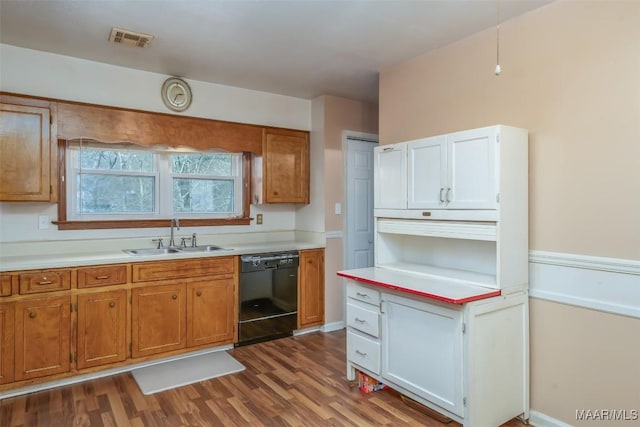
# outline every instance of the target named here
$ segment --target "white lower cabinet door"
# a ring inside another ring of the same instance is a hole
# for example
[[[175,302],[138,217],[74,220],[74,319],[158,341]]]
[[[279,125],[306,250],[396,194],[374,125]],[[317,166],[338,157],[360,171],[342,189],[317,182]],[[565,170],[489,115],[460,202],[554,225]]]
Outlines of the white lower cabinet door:
[[[447,308],[395,295],[383,294],[381,343],[382,347],[382,379],[407,390],[459,416],[464,417],[462,368],[463,354],[463,314],[461,310]]]

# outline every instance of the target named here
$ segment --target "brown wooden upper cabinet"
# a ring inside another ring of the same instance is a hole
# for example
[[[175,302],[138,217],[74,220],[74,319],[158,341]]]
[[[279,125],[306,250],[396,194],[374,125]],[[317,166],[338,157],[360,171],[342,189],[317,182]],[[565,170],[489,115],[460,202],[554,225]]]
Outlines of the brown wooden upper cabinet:
[[[254,158],[252,203],[309,203],[310,170],[309,165],[309,133],[304,131],[297,131],[282,129],[265,128],[263,132],[262,158]]]
[[[5,103],[3,96],[3,101],[0,105],[0,171],[0,201],[36,201],[55,202],[57,198],[56,161],[57,153],[56,144],[52,144],[52,116],[50,108],[44,103],[40,106]]]

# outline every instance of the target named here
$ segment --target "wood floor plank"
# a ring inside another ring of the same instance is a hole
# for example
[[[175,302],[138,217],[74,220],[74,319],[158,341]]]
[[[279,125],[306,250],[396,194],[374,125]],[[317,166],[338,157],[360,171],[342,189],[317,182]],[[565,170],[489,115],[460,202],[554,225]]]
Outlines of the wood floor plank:
[[[127,373],[27,395],[2,400],[0,410],[0,425],[4,427],[43,426],[49,427],[88,426],[178,427],[183,426],[265,427],[385,426],[460,427],[457,423],[444,424],[404,404],[396,392],[382,391],[364,395],[346,380],[345,351],[345,330],[328,333],[313,333],[235,348],[229,353],[247,368],[237,373],[146,396],[141,393],[133,377]],[[521,427],[522,423],[513,419],[502,427]]]

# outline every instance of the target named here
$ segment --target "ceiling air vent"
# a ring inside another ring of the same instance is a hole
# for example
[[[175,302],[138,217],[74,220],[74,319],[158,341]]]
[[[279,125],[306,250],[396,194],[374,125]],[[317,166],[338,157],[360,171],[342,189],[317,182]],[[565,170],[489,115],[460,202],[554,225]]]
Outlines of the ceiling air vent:
[[[154,36],[152,35],[141,33],[125,30],[113,27],[110,35],[108,40],[112,43],[121,44],[129,46],[146,48],[150,43]]]

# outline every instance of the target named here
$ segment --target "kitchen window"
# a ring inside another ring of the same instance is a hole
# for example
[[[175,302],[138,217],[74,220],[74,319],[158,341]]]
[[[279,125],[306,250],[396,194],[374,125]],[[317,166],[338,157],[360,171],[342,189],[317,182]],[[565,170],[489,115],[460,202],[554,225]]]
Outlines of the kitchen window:
[[[142,226],[162,226],[147,221],[178,217],[182,220],[194,219],[191,225],[219,225],[209,220],[221,220],[246,219],[243,193],[244,181],[249,179],[246,166],[247,156],[242,153],[229,153],[221,151],[197,151],[185,149],[146,147],[129,144],[115,144],[84,140],[72,140],[65,144],[65,160],[66,218],[61,218],[62,229],[75,228],[126,228]],[[64,223],[82,223],[93,223],[98,226],[82,226],[64,227]]]

